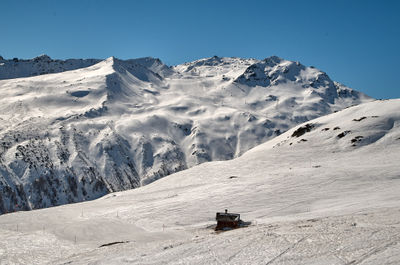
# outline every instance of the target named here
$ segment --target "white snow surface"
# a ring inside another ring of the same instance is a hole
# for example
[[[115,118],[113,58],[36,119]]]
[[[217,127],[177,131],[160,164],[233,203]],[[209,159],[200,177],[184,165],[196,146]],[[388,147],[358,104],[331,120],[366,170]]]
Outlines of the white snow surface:
[[[128,191],[113,193],[93,201],[25,212],[21,211],[0,216],[0,264],[400,264],[400,111],[400,99],[361,104],[302,124],[273,139],[250,150],[240,157],[229,161],[208,162],[171,175],[145,186]],[[217,233],[212,229],[216,212],[224,209],[240,213],[243,220],[251,223],[248,227]],[[105,246],[101,245],[117,242],[121,243]]]
[[[273,56],[264,60],[212,57],[172,67],[165,66],[160,60],[152,58],[121,60],[111,57],[105,60],[53,60],[44,55],[31,60],[22,61],[2,60],[0,71],[0,94],[0,190],[0,213],[40,208],[94,199],[109,193],[138,187],[152,182],[165,176],[205,162],[229,160],[238,157],[248,150],[275,137],[301,123],[356,104],[372,101],[368,96],[333,81],[324,73],[319,70]],[[44,70],[44,75],[33,76],[39,64]]]

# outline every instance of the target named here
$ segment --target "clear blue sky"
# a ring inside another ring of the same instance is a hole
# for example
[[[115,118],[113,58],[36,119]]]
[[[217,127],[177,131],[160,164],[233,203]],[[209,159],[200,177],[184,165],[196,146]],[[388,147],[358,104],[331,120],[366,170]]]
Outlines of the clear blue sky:
[[[114,56],[124,59],[148,56],[157,57],[169,65],[180,63],[214,55],[223,56],[251,57],[261,59],[274,55],[314,66],[326,72],[334,80],[378,98],[400,98],[399,74],[400,48],[400,1],[377,1],[359,0],[331,1],[286,0],[282,1],[188,0],[133,1],[71,0],[60,1],[25,0],[0,0],[0,55],[6,58],[31,58],[41,54],[47,54],[53,58],[103,58]]]

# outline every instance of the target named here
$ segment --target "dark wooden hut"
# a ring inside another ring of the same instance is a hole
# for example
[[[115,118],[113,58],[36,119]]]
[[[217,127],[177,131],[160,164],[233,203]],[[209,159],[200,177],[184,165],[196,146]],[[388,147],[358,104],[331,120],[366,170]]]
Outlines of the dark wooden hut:
[[[233,229],[238,227],[240,222],[240,214],[232,213],[228,213],[228,211],[226,208],[225,212],[217,212],[216,215],[217,226],[216,226],[215,230],[222,230]]]

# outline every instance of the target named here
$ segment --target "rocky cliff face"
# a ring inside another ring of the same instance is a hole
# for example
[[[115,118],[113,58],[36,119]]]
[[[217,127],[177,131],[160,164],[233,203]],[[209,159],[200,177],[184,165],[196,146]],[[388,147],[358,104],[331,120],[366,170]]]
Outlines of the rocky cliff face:
[[[94,199],[110,192],[130,189],[149,183],[167,175],[207,161],[231,159],[303,122],[353,105],[372,100],[363,94],[332,81],[326,74],[316,69],[276,57],[271,57],[264,60],[213,57],[172,67],[165,66],[159,59],[147,58],[122,61],[114,58],[103,60],[53,60],[46,56],[41,56],[31,60],[0,60],[0,79],[0,91],[2,95],[0,102],[0,213],[21,210],[26,210]]]

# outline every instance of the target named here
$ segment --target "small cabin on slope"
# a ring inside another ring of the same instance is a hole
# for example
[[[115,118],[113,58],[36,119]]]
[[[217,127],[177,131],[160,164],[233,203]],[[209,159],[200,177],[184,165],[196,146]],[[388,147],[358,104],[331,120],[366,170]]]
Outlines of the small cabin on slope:
[[[237,228],[239,227],[240,219],[240,214],[232,213],[228,213],[228,211],[229,210],[225,209],[225,212],[217,212],[216,215],[217,226],[216,226],[215,230],[225,230]]]

